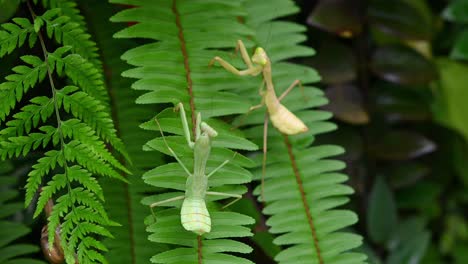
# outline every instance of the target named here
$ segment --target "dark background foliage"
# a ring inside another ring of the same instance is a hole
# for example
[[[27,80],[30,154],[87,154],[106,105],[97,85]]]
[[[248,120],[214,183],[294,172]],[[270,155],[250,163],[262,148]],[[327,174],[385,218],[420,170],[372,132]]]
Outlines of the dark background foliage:
[[[467,151],[467,131],[466,104],[466,79],[461,72],[466,72],[467,46],[466,35],[467,1],[422,1],[416,0],[372,1],[323,0],[319,1],[297,1],[301,6],[301,15],[297,18],[308,26],[308,43],[317,50],[318,55],[303,62],[316,68],[322,76],[322,85],[331,103],[324,108],[333,112],[340,129],[326,136],[322,140],[339,144],[345,147],[346,153],[340,157],[346,161],[350,182],[357,192],[352,206],[359,214],[360,221],[357,227],[359,233],[365,235],[365,249],[372,263],[466,263],[468,246],[467,220],[467,176],[466,171]]]

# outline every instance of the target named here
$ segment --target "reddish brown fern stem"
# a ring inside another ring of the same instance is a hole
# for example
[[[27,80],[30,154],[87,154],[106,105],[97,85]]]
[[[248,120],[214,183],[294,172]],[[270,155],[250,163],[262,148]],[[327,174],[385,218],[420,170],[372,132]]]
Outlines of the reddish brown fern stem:
[[[176,20],[176,25],[178,29],[178,36],[180,41],[181,47],[181,52],[183,56],[185,70],[186,74],[187,86],[190,100],[190,104],[192,125],[192,135],[195,136],[195,125],[196,121],[195,110],[195,106],[193,92],[193,83],[191,77],[191,71],[189,63],[187,50],[184,36],[183,29],[180,18],[180,15],[177,8],[177,0],[173,0],[172,7],[172,12],[174,13]]]
[[[202,236],[198,235],[197,237],[198,247],[198,251],[197,249],[198,255],[198,264],[202,264],[203,262],[203,256],[202,247],[203,245],[202,240]]]
[[[313,218],[310,212],[310,209],[304,189],[303,184],[301,177],[292,148],[287,135],[283,134],[284,141],[287,147],[288,153],[299,189],[302,201],[304,207],[308,222],[312,235],[315,249],[317,254],[317,258],[320,264],[324,264],[323,258],[322,258],[314,223]]]
[[[180,41],[181,48],[181,52],[183,56],[184,64],[186,75],[187,85],[190,101],[191,116],[192,126],[192,135],[195,137],[196,124],[195,107],[193,91],[193,83],[191,77],[191,71],[189,63],[188,54],[186,46],[186,42],[184,36],[183,29],[180,18],[180,15],[177,8],[177,0],[173,0],[172,5],[172,12],[174,13],[176,20],[176,25],[178,29],[178,37]],[[198,255],[198,264],[202,264],[203,257],[202,252],[202,247],[203,245],[201,236],[197,236],[197,241],[198,247],[197,251]]]

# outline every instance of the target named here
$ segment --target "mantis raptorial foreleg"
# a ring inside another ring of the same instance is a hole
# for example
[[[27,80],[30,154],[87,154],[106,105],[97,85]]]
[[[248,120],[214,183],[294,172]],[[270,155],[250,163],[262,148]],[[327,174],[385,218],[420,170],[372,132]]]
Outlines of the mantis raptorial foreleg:
[[[253,106],[250,108],[248,113],[253,110],[257,109],[264,105],[266,105],[268,112],[264,124],[264,136],[263,149],[264,155],[262,167],[262,193],[261,191],[262,200],[264,200],[263,193],[263,189],[266,166],[266,157],[267,141],[266,143],[268,121],[268,115],[271,120],[274,126],[282,133],[288,135],[293,135],[305,132],[308,130],[307,126],[298,118],[284,106],[280,102],[292,89],[298,85],[302,87],[300,81],[296,80],[283,92],[279,98],[276,95],[273,84],[271,68],[271,62],[265,51],[260,46],[256,49],[251,59],[242,41],[238,40],[235,50],[239,49],[243,60],[247,66],[247,70],[239,70],[229,63],[217,56],[210,61],[210,65],[217,62],[228,71],[236,75],[243,76],[248,75],[255,76],[261,73],[263,78],[259,93],[262,98],[261,104]],[[264,90],[264,85],[266,85],[266,89]]]
[[[217,172],[230,161],[226,160],[207,175],[205,174],[206,166],[211,149],[211,139],[217,136],[217,131],[201,120],[201,113],[198,114],[195,125],[195,141],[191,140],[190,132],[184,109],[182,103],[179,103],[174,110],[180,110],[180,116],[185,138],[189,147],[193,150],[194,160],[193,173],[191,173],[178,157],[175,152],[171,149],[166,140],[160,125],[157,119],[155,119],[163,138],[164,143],[170,152],[188,175],[186,186],[185,195],[175,197],[150,204],[151,208],[179,200],[184,199],[181,210],[181,221],[182,225],[186,230],[195,232],[199,235],[210,232],[211,228],[211,219],[205,203],[205,195],[220,195],[237,198],[236,201],[242,197],[236,194],[228,194],[213,192],[208,192],[208,179]]]

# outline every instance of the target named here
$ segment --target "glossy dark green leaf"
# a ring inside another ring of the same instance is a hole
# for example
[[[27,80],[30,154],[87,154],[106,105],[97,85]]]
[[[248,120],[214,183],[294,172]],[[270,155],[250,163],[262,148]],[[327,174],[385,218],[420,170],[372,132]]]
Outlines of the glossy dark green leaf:
[[[405,160],[419,157],[432,152],[436,149],[436,144],[419,133],[403,130],[393,130],[376,136],[370,141],[369,152],[380,159],[389,160]]]
[[[393,194],[383,177],[378,176],[372,188],[369,199],[369,204],[367,212],[367,232],[371,240],[376,243],[383,243],[388,241],[391,237],[397,226],[398,219],[396,206]]]
[[[432,30],[431,25],[421,10],[403,0],[395,0],[391,1],[383,0],[375,0],[370,3],[368,14],[371,23],[378,27],[383,31],[401,38],[414,40],[417,39],[423,39],[427,40],[431,38]]]
[[[430,92],[426,89],[419,89],[415,87],[407,87],[385,82],[378,82],[373,88],[374,98],[376,110],[378,113],[383,114],[386,119],[391,122],[406,121],[422,121],[430,119],[432,114],[429,103],[427,98],[430,96]]]
[[[338,0],[321,0],[306,20],[308,24],[338,35],[342,37],[348,38],[358,34],[362,31],[362,24],[359,12],[360,1]]]
[[[20,0],[0,0],[0,23],[2,23],[8,20],[15,14],[20,2]]]
[[[420,180],[424,177],[430,172],[430,168],[425,165],[421,163],[413,162],[401,164],[396,164],[392,166],[385,170],[384,174],[386,175],[390,182],[391,186],[395,188],[399,188],[409,186]]]
[[[434,96],[435,100],[433,107],[433,111],[436,121],[446,126],[454,129],[463,135],[466,141],[468,138],[468,103],[467,105],[468,91],[467,87],[468,81],[468,66],[464,64],[456,62],[452,60],[442,58],[437,60],[437,64],[440,72],[441,77]]]
[[[340,84],[352,81],[357,78],[357,64],[356,59],[351,49],[347,46],[333,40],[326,40],[320,49],[318,49],[317,55],[311,58],[309,62],[310,65],[316,68],[322,78],[322,82],[328,84]]]
[[[326,96],[329,100],[329,104],[324,106],[323,108],[332,112],[336,118],[344,122],[358,125],[363,124],[367,124],[369,121],[369,116],[363,105],[363,100],[360,92],[355,86],[351,85],[338,85],[327,88],[326,92]]]
[[[452,50],[451,49],[450,57],[454,59],[464,60],[468,60],[468,30],[465,30],[459,35],[454,46]]]
[[[418,52],[408,47],[404,46],[389,45],[378,48],[372,56],[371,69],[380,77],[388,81],[400,84],[421,84],[428,83],[437,78],[437,72],[435,66],[426,58]]]
[[[464,0],[454,0],[456,1],[451,1],[450,3],[443,12],[443,17],[448,20],[461,23],[468,23],[468,1]]]
[[[416,219],[410,219],[405,221],[400,224],[397,231],[392,239],[392,243],[394,243],[392,250],[391,250],[386,263],[391,264],[414,263],[419,263],[424,256],[429,245],[430,241],[430,233],[423,229],[424,220]]]

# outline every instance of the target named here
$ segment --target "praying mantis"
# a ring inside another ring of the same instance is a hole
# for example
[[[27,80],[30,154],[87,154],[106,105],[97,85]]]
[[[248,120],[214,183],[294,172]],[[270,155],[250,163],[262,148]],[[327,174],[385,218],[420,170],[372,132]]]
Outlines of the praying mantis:
[[[193,150],[194,156],[193,173],[191,173],[168,144],[165,138],[164,134],[158,121],[155,119],[161,133],[165,146],[187,174],[186,188],[185,195],[175,197],[154,203],[149,206],[152,208],[167,203],[184,199],[181,209],[181,221],[182,225],[186,230],[194,232],[200,236],[211,231],[211,219],[205,203],[205,199],[206,195],[231,197],[236,199],[223,207],[224,208],[234,203],[243,197],[242,195],[208,191],[208,179],[219,170],[227,164],[229,160],[225,161],[206,175],[205,169],[211,150],[212,139],[217,136],[218,132],[201,120],[201,114],[198,112],[195,127],[195,142],[191,141],[191,137],[183,104],[179,103],[174,110],[179,110],[184,133],[188,146]]]
[[[294,135],[308,131],[307,126],[295,115],[279,102],[295,87],[302,84],[299,80],[295,80],[278,98],[274,88],[272,77],[272,71],[271,62],[267,54],[263,48],[257,47],[252,57],[250,57],[242,40],[237,40],[236,51],[240,50],[242,58],[248,69],[243,70],[239,70],[223,59],[217,56],[212,59],[209,64],[210,66],[217,62],[228,71],[239,76],[256,76],[262,73],[263,80],[259,89],[259,93],[262,99],[260,104],[250,107],[248,113],[265,105],[267,109],[264,122],[263,149],[262,177],[261,182],[261,197],[264,202],[263,192],[264,188],[264,181],[266,170],[267,139],[268,117],[271,119],[273,126],[277,128],[281,133],[288,135]]]

